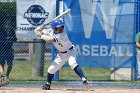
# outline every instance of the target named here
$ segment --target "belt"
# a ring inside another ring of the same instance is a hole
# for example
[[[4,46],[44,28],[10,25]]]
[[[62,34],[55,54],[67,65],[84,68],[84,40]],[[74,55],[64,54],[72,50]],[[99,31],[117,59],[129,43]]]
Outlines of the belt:
[[[67,53],[69,51],[65,51],[63,52],[59,52],[62,53]],[[73,46],[68,49],[70,50],[74,49],[73,48]]]

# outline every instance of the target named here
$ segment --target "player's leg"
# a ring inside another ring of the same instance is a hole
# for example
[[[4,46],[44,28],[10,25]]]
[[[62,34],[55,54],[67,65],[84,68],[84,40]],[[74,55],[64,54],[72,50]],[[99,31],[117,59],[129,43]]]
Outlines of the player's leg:
[[[0,56],[0,86],[4,86],[5,84],[5,77],[6,77],[4,73],[4,69],[5,61],[3,54],[1,55]]]
[[[3,69],[0,63],[0,88],[2,85],[2,81]]]
[[[3,72],[3,68],[1,64],[0,65],[0,78],[2,76]]]
[[[71,56],[69,59],[69,62],[68,60],[70,67],[71,65],[71,67],[80,78],[82,79],[83,83],[84,84],[88,84],[87,78],[86,77],[83,72],[81,68],[76,62],[74,59],[76,59]],[[76,66],[76,64],[77,64],[77,65]]]
[[[51,83],[55,73],[66,63],[65,59],[61,59],[59,55],[57,55],[57,56],[52,64],[48,69],[47,80],[46,78],[46,83],[42,88],[42,89],[49,90],[50,90]]]
[[[8,67],[7,68],[6,77],[9,78],[9,76],[12,70],[13,65],[14,55],[13,50],[9,50],[11,51],[7,51],[7,57],[6,55],[7,63]]]
[[[70,51],[69,54],[70,55],[68,61],[68,62],[71,67],[80,78],[82,79],[83,83],[84,84],[88,84],[88,83],[87,79],[82,70],[80,66],[77,64],[76,59],[76,54],[74,50],[72,51]]]
[[[3,86],[4,82],[3,78],[4,79],[4,77],[3,77],[4,75],[4,70],[5,58],[4,60],[5,56],[4,52],[1,48],[0,51],[0,87]]]
[[[0,74],[1,76],[4,72],[4,65],[0,63]]]
[[[4,66],[6,62],[5,63],[5,58],[4,54],[1,54],[0,57],[0,71],[1,75],[4,74]]]
[[[5,62],[5,58],[4,54],[1,54],[0,57],[0,62],[1,70],[4,74],[4,68]]]
[[[137,63],[138,75],[138,80],[140,80],[140,51],[138,51],[137,54],[136,58],[137,56]]]

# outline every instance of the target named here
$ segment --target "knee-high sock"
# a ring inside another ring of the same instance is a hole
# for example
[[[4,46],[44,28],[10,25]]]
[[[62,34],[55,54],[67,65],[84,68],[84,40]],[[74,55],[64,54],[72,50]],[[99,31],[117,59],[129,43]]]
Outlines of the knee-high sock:
[[[51,82],[54,76],[54,74],[52,74],[48,73],[47,76],[47,80],[45,80],[51,84]]]
[[[7,71],[6,75],[8,79],[9,77],[9,75],[12,69],[12,64],[10,65],[8,65]]]
[[[82,79],[82,78],[86,78],[84,74],[83,73],[82,68],[81,70],[80,66],[77,65],[74,69],[75,73]]]

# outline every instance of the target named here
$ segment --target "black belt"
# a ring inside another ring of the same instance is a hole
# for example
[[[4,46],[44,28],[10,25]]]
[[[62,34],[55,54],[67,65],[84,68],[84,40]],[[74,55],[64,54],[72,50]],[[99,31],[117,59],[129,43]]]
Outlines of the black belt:
[[[65,51],[63,52],[59,52],[62,53],[67,53],[69,51]],[[71,48],[68,49],[71,50],[73,49],[73,45]]]

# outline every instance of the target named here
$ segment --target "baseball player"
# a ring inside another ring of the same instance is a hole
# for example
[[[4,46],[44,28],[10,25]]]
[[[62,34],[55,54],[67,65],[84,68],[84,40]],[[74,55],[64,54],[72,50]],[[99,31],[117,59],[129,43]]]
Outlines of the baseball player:
[[[42,89],[46,90],[50,90],[51,82],[54,76],[55,72],[56,72],[67,62],[68,62],[70,66],[75,72],[82,80],[84,85],[90,84],[89,83],[86,78],[85,75],[84,75],[82,70],[78,64],[77,65],[76,58],[76,50],[74,46],[70,41],[68,37],[66,32],[64,30],[64,25],[62,21],[60,20],[53,20],[51,24],[51,28],[49,29],[44,29],[41,27],[37,27],[35,30],[36,35],[40,36],[40,37],[48,43],[53,43],[55,47],[58,51],[58,53],[54,60],[54,61],[48,69],[48,71],[46,83],[42,88]]]

